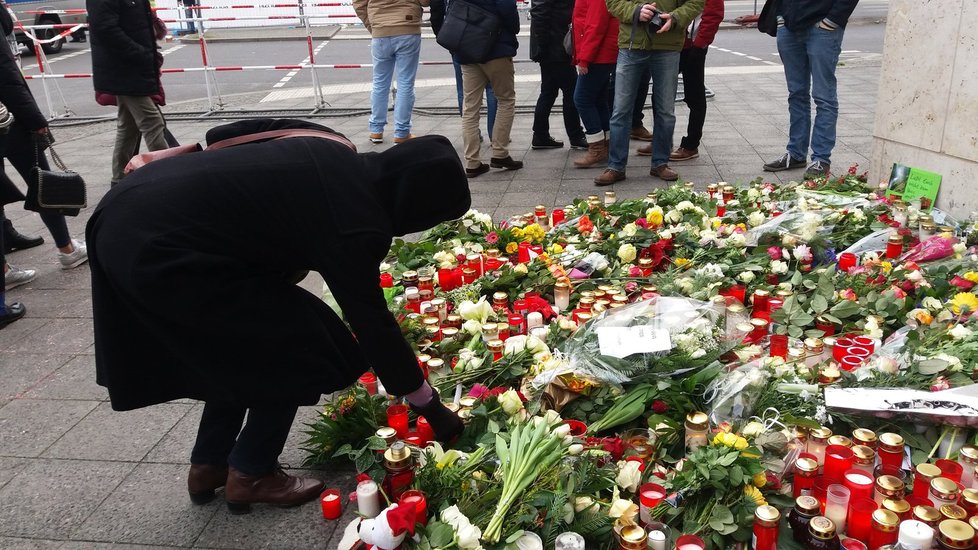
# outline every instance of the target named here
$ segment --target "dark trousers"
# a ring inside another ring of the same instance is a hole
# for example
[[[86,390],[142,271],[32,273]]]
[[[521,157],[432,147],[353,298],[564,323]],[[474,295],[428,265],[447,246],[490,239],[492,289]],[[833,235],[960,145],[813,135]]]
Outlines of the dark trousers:
[[[680,147],[687,149],[698,149],[701,140],[707,109],[705,82],[705,61],[708,49],[706,48],[689,47],[682,50],[680,58],[680,71],[683,77],[684,93],[684,101],[689,109],[689,117],[686,136],[681,139]]]
[[[50,169],[46,156],[42,152],[39,156],[35,150],[35,142],[36,136],[16,121],[7,134],[0,135],[0,151],[4,151],[4,156],[10,162],[27,184],[31,186],[31,172],[35,164],[46,170]],[[42,221],[48,229],[57,247],[64,247],[70,244],[70,237],[65,218],[62,214],[55,212],[42,210],[39,214]],[[0,172],[4,169],[3,161],[0,157]]]
[[[228,406],[206,403],[200,422],[196,441],[191,456],[191,464],[229,465],[248,475],[264,475],[275,469],[297,412],[296,406],[249,408]],[[247,412],[247,423],[242,428]]]
[[[535,108],[533,126],[532,130],[535,136],[544,137],[550,136],[549,117],[559,91],[562,95],[562,115],[567,136],[572,140],[583,139],[584,134],[578,112],[574,104],[574,96],[577,77],[575,68],[568,63],[556,62],[545,62],[540,64],[541,78],[541,90]]]
[[[591,64],[586,74],[578,76],[574,100],[587,134],[592,135],[610,130],[610,118],[613,102],[613,80],[615,68],[614,62],[607,64]]]

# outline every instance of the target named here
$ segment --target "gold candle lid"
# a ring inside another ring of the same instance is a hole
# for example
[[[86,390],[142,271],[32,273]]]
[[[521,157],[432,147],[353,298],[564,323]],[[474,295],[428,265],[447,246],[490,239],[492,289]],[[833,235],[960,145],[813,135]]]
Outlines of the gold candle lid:
[[[898,244],[902,246],[903,242],[903,238],[901,235],[897,234],[892,234],[888,239],[888,244],[894,244],[894,245]]]
[[[930,232],[936,231],[936,226],[937,225],[932,222],[925,221],[920,223],[920,229],[927,231],[932,231]]]
[[[820,503],[817,498],[809,495],[804,495],[796,498],[795,503],[795,508],[807,514],[817,514],[820,509]]]
[[[629,525],[622,528],[621,533],[621,540],[628,543],[644,543],[647,539],[647,533],[643,528],[637,525]]]
[[[852,447],[853,443],[848,437],[841,435],[832,435],[827,441],[829,445],[837,445],[847,447],[847,448]],[[823,369],[823,373],[828,374],[829,369]],[[836,372],[838,372],[838,369],[832,369]],[[841,374],[838,375],[841,377]]]
[[[871,447],[864,445],[855,445],[851,448],[855,457],[855,462],[859,464],[871,464],[875,461],[876,453]]]
[[[593,317],[590,313],[585,313],[583,312],[578,314],[578,321],[582,324],[587,322],[591,320]]]
[[[824,348],[824,344],[822,340],[817,338],[806,338],[804,341],[804,345],[807,350],[812,351],[816,350],[821,351],[822,348]]]
[[[939,510],[932,506],[924,505],[918,505],[913,508],[913,514],[914,518],[925,523],[931,524],[935,524],[941,520],[942,516]]]
[[[498,339],[491,339],[486,345],[488,350],[494,353],[498,353],[503,351],[505,345],[503,341]]]
[[[821,427],[810,430],[809,436],[814,440],[819,440],[823,442],[826,442],[828,438],[832,436],[833,432],[828,427],[821,426]]]
[[[501,253],[499,249],[493,248],[491,248],[484,251],[487,258],[496,259],[500,258],[501,257]]]
[[[967,488],[962,491],[962,498],[964,502],[974,507],[978,507],[978,490],[971,488]]]
[[[553,285],[555,289],[562,289],[560,290],[568,289],[570,288],[567,282],[557,282]]]
[[[444,298],[436,297],[438,298],[434,298],[430,301],[431,305],[436,307],[440,309],[441,308],[447,305],[447,300]]]
[[[910,504],[903,498],[895,499],[897,498],[888,498],[883,501],[882,508],[901,516],[910,512],[911,508]]]
[[[445,363],[443,359],[439,358],[432,358],[427,363],[428,368],[433,371],[436,371],[444,367]],[[448,328],[443,330],[449,330]]]
[[[429,327],[434,326],[437,330],[439,323],[440,325],[440,320],[436,317],[423,318],[422,322],[425,327]]]
[[[709,419],[706,413],[697,411],[688,414],[686,418],[685,425],[688,429],[692,429],[698,431],[707,430],[709,425]]]
[[[876,480],[876,488],[881,491],[887,493],[902,492],[905,487],[905,483],[899,477],[888,475],[881,475]]]
[[[763,505],[756,508],[755,513],[755,518],[762,526],[769,527],[777,527],[781,515],[777,508],[769,505]]]
[[[396,430],[393,428],[384,426],[377,429],[375,433],[375,436],[385,441],[385,442],[389,447],[396,439]]]
[[[493,292],[492,298],[494,302],[508,302],[508,293],[499,291],[501,292]]]
[[[478,402],[477,398],[471,396],[462,397],[459,401],[459,406],[462,408],[474,408]]]
[[[795,467],[797,471],[808,473],[814,473],[818,471],[818,464],[816,460],[810,458],[804,457],[806,458],[798,458],[795,463]]]
[[[959,492],[959,488],[955,482],[947,478],[942,477],[938,477],[931,480],[930,486],[931,492],[938,496],[949,498],[954,498]]]
[[[544,215],[538,213],[542,212],[546,213],[546,206],[544,205],[536,205],[535,208],[535,213],[537,213],[537,215]]]
[[[418,272],[413,270],[409,270],[403,272],[401,277],[402,281],[413,281],[417,280],[418,276]]]
[[[952,548],[972,548],[975,535],[975,530],[969,524],[959,520],[948,519],[941,522],[938,527],[938,534],[937,538],[939,542]]]
[[[929,463],[920,463],[915,468],[916,473],[920,475],[928,483],[935,478],[940,477],[941,473],[940,468],[933,464]]]
[[[823,516],[817,516],[812,518],[809,524],[809,530],[812,536],[818,539],[823,540],[831,539],[836,536],[836,527],[833,521]]]
[[[727,306],[726,308],[728,313],[733,314],[740,314],[745,312],[746,310],[745,306],[739,303],[735,303]]]
[[[497,323],[484,323],[481,328],[484,334],[497,334],[499,329]]]
[[[446,327],[441,329],[443,338],[447,339],[451,339],[458,335],[459,329],[452,327]]]
[[[882,509],[877,509],[872,514],[872,521],[881,531],[888,532],[896,531],[900,522],[899,517],[894,513],[888,510]]]
[[[722,188],[723,192],[728,193],[735,192],[735,188],[733,186],[729,185],[724,185]]]
[[[905,442],[903,437],[898,434],[892,433],[884,433],[879,436],[880,446],[885,450],[891,452],[898,452],[902,453]]]
[[[971,445],[966,445],[961,447],[959,451],[959,456],[962,461],[969,464],[978,464],[978,447]]]
[[[853,430],[852,439],[860,445],[870,446],[871,447],[875,445],[877,441],[876,433],[871,430],[863,428],[857,428]]]
[[[963,521],[967,520],[968,514],[964,508],[955,504],[945,504],[941,506],[940,511],[941,515],[946,519],[951,519]]]
[[[446,324],[453,326],[461,326],[462,322],[461,316],[456,314],[447,315],[445,320]]]
[[[968,520],[969,526],[970,526],[974,529],[978,530],[978,516],[973,516]]]
[[[413,461],[411,451],[403,441],[395,441],[384,453],[385,466],[397,469],[409,467]]]

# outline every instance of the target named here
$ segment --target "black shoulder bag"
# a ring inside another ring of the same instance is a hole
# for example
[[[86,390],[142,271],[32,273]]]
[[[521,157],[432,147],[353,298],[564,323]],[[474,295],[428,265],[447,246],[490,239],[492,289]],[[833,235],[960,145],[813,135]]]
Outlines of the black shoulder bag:
[[[458,56],[460,64],[476,64],[488,61],[492,50],[499,38],[501,25],[500,18],[494,13],[464,0],[450,0],[443,24],[436,37],[436,42]]]
[[[757,29],[761,32],[776,38],[778,26],[777,21],[778,13],[780,10],[781,0],[767,0],[764,5],[758,19]]]
[[[31,175],[34,185],[30,184],[25,202],[25,209],[36,211],[57,211],[64,215],[75,216],[79,214],[80,209],[87,207],[87,198],[86,185],[82,177],[77,173],[69,170],[55,151],[48,136],[35,136],[35,167],[31,170]],[[41,146],[37,142],[43,138],[47,147],[50,151],[52,160],[58,170],[47,170],[40,167]]]

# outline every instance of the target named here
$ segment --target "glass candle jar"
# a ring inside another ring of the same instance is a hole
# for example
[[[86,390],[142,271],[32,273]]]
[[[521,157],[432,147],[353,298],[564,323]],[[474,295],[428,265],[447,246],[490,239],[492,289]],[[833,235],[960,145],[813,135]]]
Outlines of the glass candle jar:
[[[820,514],[820,503],[812,496],[804,495],[796,498],[794,507],[788,514],[788,523],[792,531],[792,536],[795,541],[802,544],[809,537],[809,524],[812,519]]]
[[[802,496],[812,495],[814,482],[818,472],[818,464],[814,459],[808,458],[798,458],[795,463],[795,468],[793,480],[793,495],[796,499]]]
[[[851,537],[867,542],[871,531],[872,519],[872,514],[878,509],[876,504],[872,499],[864,498],[851,498],[847,515],[847,534]]]
[[[940,511],[932,506],[918,505],[913,508],[912,513],[912,519],[922,522],[935,529],[943,519]]]
[[[835,523],[838,531],[845,531],[848,507],[850,499],[850,490],[843,485],[839,484],[833,484],[828,487],[824,515]]]
[[[893,234],[888,238],[886,248],[885,255],[887,259],[895,259],[899,258],[903,251],[903,237],[898,234]]]
[[[706,550],[706,543],[702,538],[695,535],[680,535],[676,541],[676,550]]]
[[[978,515],[978,490],[969,488],[963,490],[959,501],[959,505],[966,510],[969,518]]]
[[[555,305],[558,311],[564,311],[568,309],[570,301],[570,286],[565,282],[557,282],[554,286],[554,293]]]
[[[586,542],[583,536],[574,532],[565,532],[560,534],[556,537],[554,550],[586,550]]]
[[[504,353],[505,344],[502,340],[498,339],[491,339],[486,344],[487,349],[493,354],[493,360],[496,361],[502,358]]]
[[[760,289],[755,291],[752,299],[754,312],[768,312],[770,294],[768,291]]]
[[[831,429],[824,427],[820,427],[810,431],[808,441],[807,452],[815,456],[816,462],[821,466],[825,460],[825,450],[827,446],[827,439],[833,435]]]
[[[863,445],[855,445],[852,447],[853,455],[853,468],[859,470],[864,471],[871,479],[873,475],[874,466],[876,459],[876,451],[870,447]]]
[[[861,469],[851,468],[843,475],[842,480],[844,485],[849,488],[853,498],[863,498],[872,499],[874,495],[874,481],[871,473],[868,473]]]
[[[606,206],[614,204],[617,202],[616,192],[612,191],[608,191],[604,193],[604,205]]]
[[[883,501],[890,498],[900,499],[904,499],[905,483],[897,477],[889,475],[878,476],[875,482],[875,493],[874,499],[878,505],[882,505]]]
[[[384,466],[386,474],[383,484],[384,492],[392,499],[400,499],[403,493],[409,489],[414,477],[414,460],[411,451],[403,441],[397,441],[384,452]]]
[[[907,520],[900,524],[898,535],[898,543],[904,548],[909,549],[930,550],[933,545],[933,541],[935,533],[934,529],[922,522],[915,520]]]
[[[962,481],[963,471],[962,465],[959,462],[946,459],[938,459],[933,463],[942,471],[941,476],[960,483]]]
[[[651,511],[662,502],[666,495],[666,491],[664,487],[655,483],[645,483],[639,487],[640,520],[644,526],[652,522]]]
[[[823,516],[816,516],[809,522],[809,536],[804,544],[805,550],[838,550],[840,543],[836,527],[831,520]]]
[[[978,466],[978,447],[971,445],[964,445],[959,449],[958,462],[962,468],[961,483],[967,488],[972,488],[975,483],[975,471]]]
[[[897,542],[898,534],[899,518],[893,513],[887,510],[879,509],[872,513],[872,524],[868,542],[868,547],[872,550],[878,549],[882,545],[893,544]]]
[[[696,411],[687,415],[685,423],[685,440],[687,453],[691,453],[696,449],[708,445],[709,418],[705,413]]]
[[[777,550],[777,545],[779,533],[779,525],[781,514],[775,507],[768,505],[758,506],[755,512],[753,527],[752,548],[755,550]]]
[[[943,477],[936,477],[931,482],[929,498],[933,502],[935,507],[939,509],[946,504],[957,504],[960,494],[959,488],[957,484],[951,480]]]
[[[863,428],[857,428],[853,430],[852,437],[853,443],[856,445],[863,445],[875,449],[877,446],[878,441],[876,433],[871,430]]]
[[[900,520],[903,521],[911,518],[911,505],[904,499],[885,499],[882,504],[882,508],[890,511],[897,515]]]
[[[929,499],[930,487],[931,481],[941,475],[941,471],[936,465],[928,463],[921,463],[916,466],[914,470],[914,477],[912,494],[916,497],[925,499]]]
[[[904,456],[904,438],[898,434],[892,433],[884,433],[879,436],[879,442],[877,451],[881,464],[901,469]]]
[[[853,462],[854,454],[852,450],[848,447],[841,445],[830,444],[825,448],[824,455],[825,457],[823,474],[828,478],[842,481],[846,472],[850,469]],[[839,530],[844,531],[844,529],[836,522]]]
[[[637,525],[629,525],[621,528],[617,535],[619,546],[619,550],[646,550],[647,546],[647,533],[643,528]]]
[[[924,241],[936,235],[936,225],[932,222],[926,222],[926,221],[920,224],[918,237],[920,241]]]
[[[946,550],[969,549],[974,548],[975,530],[967,523],[957,520],[944,520],[939,525],[937,531],[937,548],[940,550]]]

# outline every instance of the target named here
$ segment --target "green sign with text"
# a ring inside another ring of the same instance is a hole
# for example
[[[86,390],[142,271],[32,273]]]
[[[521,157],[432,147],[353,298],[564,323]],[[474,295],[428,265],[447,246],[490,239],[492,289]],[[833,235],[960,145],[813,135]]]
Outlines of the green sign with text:
[[[890,197],[897,197],[908,203],[914,202],[919,199],[922,210],[930,211],[936,200],[942,180],[942,175],[936,173],[895,163],[892,168],[886,195]]]

